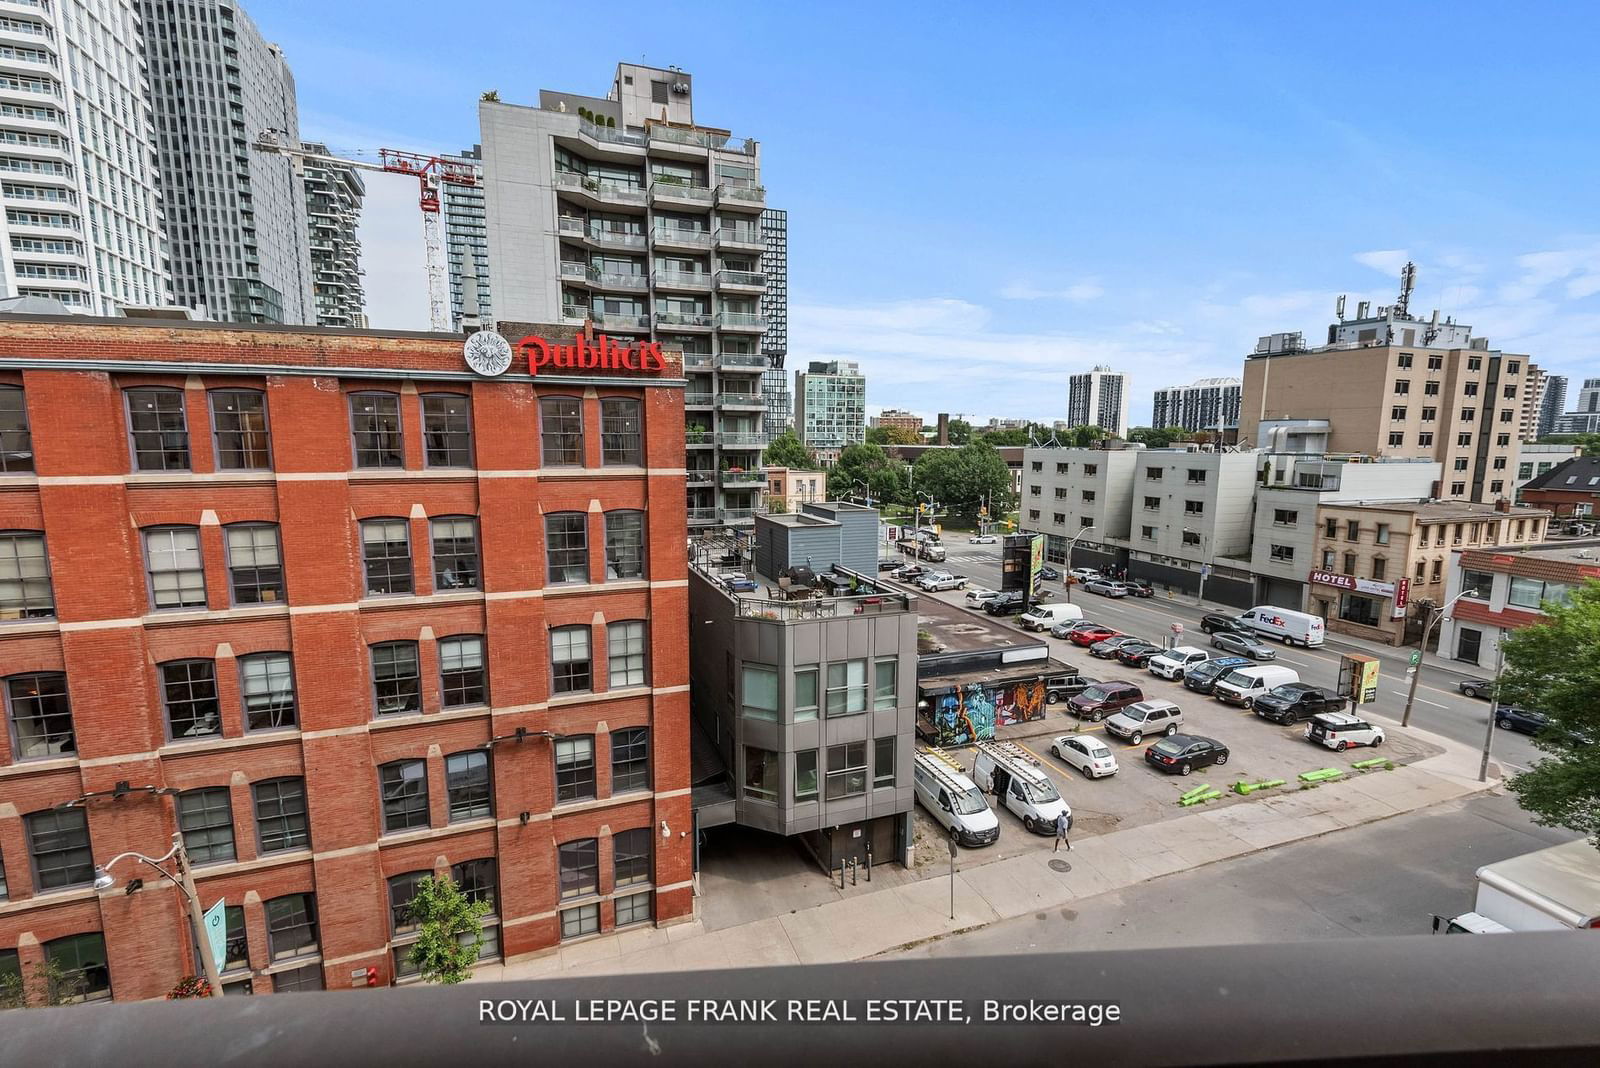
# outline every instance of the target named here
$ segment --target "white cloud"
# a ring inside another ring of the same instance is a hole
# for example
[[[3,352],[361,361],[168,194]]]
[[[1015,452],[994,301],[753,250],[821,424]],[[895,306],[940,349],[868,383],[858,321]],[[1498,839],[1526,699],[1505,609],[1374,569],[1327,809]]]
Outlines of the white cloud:
[[[1394,250],[1377,250],[1358,253],[1351,257],[1358,263],[1389,275],[1398,277],[1399,272],[1409,259],[1408,251],[1403,249]]]
[[[1027,282],[1013,282],[1004,287],[999,294],[1002,298],[1010,300],[1063,300],[1076,303],[1081,303],[1095,300],[1105,295],[1105,289],[1096,280],[1088,279],[1060,288],[1043,288]]]

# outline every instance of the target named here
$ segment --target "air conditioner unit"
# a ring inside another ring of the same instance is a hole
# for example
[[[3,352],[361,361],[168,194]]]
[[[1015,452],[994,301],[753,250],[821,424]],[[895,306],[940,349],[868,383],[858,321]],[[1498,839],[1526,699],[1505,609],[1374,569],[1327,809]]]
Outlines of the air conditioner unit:
[[[687,94],[689,91],[689,87],[688,83],[682,82],[677,82],[672,84],[672,92],[680,94]]]

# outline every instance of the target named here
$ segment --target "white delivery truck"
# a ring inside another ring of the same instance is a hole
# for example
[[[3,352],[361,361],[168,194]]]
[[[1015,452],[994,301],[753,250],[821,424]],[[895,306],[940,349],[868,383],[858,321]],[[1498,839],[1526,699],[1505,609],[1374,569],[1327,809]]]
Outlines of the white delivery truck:
[[[1474,911],[1449,918],[1433,916],[1434,933],[1488,933],[1560,930],[1600,931],[1600,853],[1586,838],[1515,857],[1479,868]]]
[[[1278,665],[1256,665],[1232,669],[1217,680],[1212,695],[1223,702],[1249,708],[1253,707],[1254,699],[1281,685],[1299,682],[1298,673],[1290,668]]]
[[[1237,622],[1261,635],[1282,640],[1285,644],[1315,647],[1323,645],[1325,638],[1325,625],[1322,618],[1312,614],[1269,605],[1254,607],[1237,618]]]
[[[1065,812],[1070,829],[1072,814],[1053,782],[1038,761],[1013,742],[979,741],[972,778],[981,790],[993,792],[1003,805],[1019,817],[1029,831],[1039,834],[1054,834],[1057,815]]]
[[[921,804],[956,840],[959,845],[970,848],[992,844],[999,838],[999,822],[982,794],[957,761],[937,749],[917,750],[914,760],[914,793]]]

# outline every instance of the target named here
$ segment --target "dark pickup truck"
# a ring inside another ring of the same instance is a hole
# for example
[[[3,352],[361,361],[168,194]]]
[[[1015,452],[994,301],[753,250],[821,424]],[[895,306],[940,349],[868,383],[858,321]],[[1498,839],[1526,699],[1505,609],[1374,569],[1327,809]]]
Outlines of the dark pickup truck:
[[[1047,703],[1052,705],[1078,694],[1092,685],[1096,685],[1099,681],[1075,672],[1050,675],[1045,677],[1046,697]]]
[[[1344,712],[1348,705],[1348,699],[1331,690],[1302,683],[1290,683],[1278,687],[1254,699],[1254,709],[1257,716],[1279,724],[1294,724],[1324,713]]]

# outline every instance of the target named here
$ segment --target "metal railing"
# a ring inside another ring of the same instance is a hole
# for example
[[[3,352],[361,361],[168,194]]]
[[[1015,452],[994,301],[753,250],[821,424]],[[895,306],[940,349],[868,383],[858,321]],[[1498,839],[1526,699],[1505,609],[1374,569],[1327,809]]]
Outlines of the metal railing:
[[[721,391],[716,394],[716,402],[719,407],[765,407],[766,403],[764,395],[759,393],[736,391]]]
[[[657,311],[655,317],[658,325],[672,327],[709,328],[713,326],[713,317],[707,313],[698,313],[667,311]]]
[[[602,288],[641,291],[649,288],[646,276],[642,274],[607,273],[592,267],[588,271],[588,278],[590,282]]]
[[[722,471],[720,477],[721,484],[724,488],[749,489],[763,487],[768,483],[764,474],[759,471]]]
[[[685,429],[685,445],[691,447],[698,446],[712,446],[716,444],[717,435],[709,430],[701,430]]]
[[[690,485],[711,485],[715,479],[715,471],[708,469],[689,469],[686,474],[686,483]]]
[[[653,276],[654,284],[659,287],[668,287],[702,289],[710,288],[712,277],[708,272],[699,272],[668,269],[658,269]]]
[[[571,261],[561,261],[559,270],[560,278],[581,281],[587,281],[590,269],[586,263]]]
[[[642,205],[648,200],[645,188],[599,179],[572,172],[556,172],[551,183],[557,189],[575,192],[584,192],[597,199],[613,202]]]
[[[687,508],[687,517],[689,522],[716,522],[718,517],[718,509],[714,507]]]
[[[765,370],[767,366],[767,358],[759,354],[749,353],[719,353],[716,357],[716,364],[719,369],[752,370]]]
[[[685,406],[699,406],[708,407],[712,405],[714,400],[714,394],[710,392],[690,392],[686,391],[684,395],[684,402]]]
[[[652,240],[658,244],[675,244],[693,247],[708,247],[712,241],[712,234],[707,230],[688,227],[672,226],[657,224],[652,231]]]
[[[593,141],[611,144],[619,144],[643,148],[647,146],[648,140],[644,135],[597,124],[585,119],[579,118],[579,133]]]
[[[730,328],[762,330],[765,326],[765,321],[759,313],[723,311],[716,316],[716,327],[726,329]]]
[[[731,508],[725,507],[718,510],[720,519],[728,523],[740,523],[753,520],[754,510],[750,508]]]
[[[715,198],[716,192],[711,187],[683,181],[674,181],[669,178],[657,177],[650,187],[650,191],[653,198],[669,197],[699,201],[709,203]]]
[[[751,244],[764,246],[765,242],[764,238],[758,229],[754,228],[728,227],[719,227],[715,233],[715,239],[718,244]]]
[[[623,329],[633,331],[647,331],[650,327],[650,316],[642,314],[610,313],[601,311],[592,313],[593,320],[596,325],[610,329]]]
[[[718,286],[735,286],[764,287],[766,283],[764,273],[760,272],[745,271],[725,269],[717,272],[716,278]]]
[[[698,369],[712,369],[714,357],[708,353],[685,352],[683,356],[683,365],[685,370]]]
[[[760,203],[765,201],[765,188],[746,180],[736,179],[721,179],[717,189],[718,198],[724,200],[734,200],[753,203]]]
[[[688,129],[652,124],[648,128],[648,139],[663,142],[709,148],[722,148],[729,140],[729,134],[696,129]]]
[[[643,249],[647,244],[644,233],[636,233],[591,226],[587,234],[587,239],[598,245],[614,248]]]
[[[590,317],[590,310],[587,306],[573,305],[563,305],[561,312],[563,319],[575,319],[582,320]]]
[[[764,447],[767,443],[767,439],[763,434],[755,433],[729,432],[718,433],[718,440],[721,445],[737,447]]]

